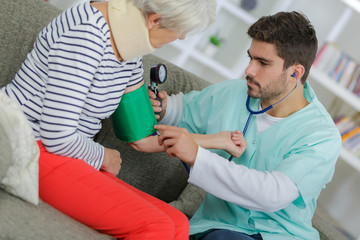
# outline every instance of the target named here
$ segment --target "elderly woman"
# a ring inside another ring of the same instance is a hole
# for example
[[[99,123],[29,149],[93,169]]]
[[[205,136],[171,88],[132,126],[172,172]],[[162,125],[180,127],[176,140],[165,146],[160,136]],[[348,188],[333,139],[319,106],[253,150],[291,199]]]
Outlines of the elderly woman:
[[[32,50],[11,83],[2,89],[9,97],[19,104],[29,121],[40,149],[39,170],[39,186],[41,199],[61,211],[79,221],[99,231],[118,238],[141,239],[188,239],[188,221],[182,213],[169,205],[128,185],[116,177],[121,167],[121,157],[118,151],[106,148],[93,141],[93,137],[101,127],[101,120],[110,117],[117,107],[123,95],[137,89],[143,85],[142,55],[147,54],[164,45],[177,39],[184,39],[187,33],[207,27],[214,21],[215,5],[214,0],[111,0],[109,2],[85,3],[70,8],[56,18],[40,32]]]

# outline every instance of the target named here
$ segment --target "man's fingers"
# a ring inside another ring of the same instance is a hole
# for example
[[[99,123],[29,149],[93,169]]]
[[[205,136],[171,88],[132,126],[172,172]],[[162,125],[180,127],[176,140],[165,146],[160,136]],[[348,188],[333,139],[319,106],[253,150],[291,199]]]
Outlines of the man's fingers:
[[[154,99],[150,99],[151,101],[151,103],[153,107],[156,106],[160,106],[160,101]]]
[[[175,143],[176,145],[176,141],[177,140],[173,139],[169,138],[171,139],[165,139],[163,142],[163,144],[166,150],[170,148],[174,147]]]
[[[178,131],[169,130],[157,129],[160,133],[159,140],[161,142],[163,142],[168,139],[177,139],[179,136]]]
[[[168,131],[170,130],[180,132],[178,131],[183,132],[187,132],[187,130],[183,128],[180,128],[175,126],[167,125],[157,124],[159,125],[155,125],[154,128],[158,130]]]
[[[176,127],[168,125],[157,124],[159,125],[155,125],[154,128],[158,130],[164,130],[175,129]]]
[[[166,152],[168,155],[168,156],[172,157],[176,157],[176,155],[173,149],[174,148],[170,148],[166,150]]]
[[[167,96],[167,92],[165,91],[160,91],[158,94],[158,96],[162,99],[166,97]]]
[[[169,139],[165,139],[163,143],[165,150],[165,151],[168,155],[168,156],[172,157],[176,157],[177,156],[177,152],[175,144],[176,144],[176,140],[171,138]]]
[[[147,89],[149,97],[152,99],[155,99],[156,97],[155,93],[152,91],[148,89]]]
[[[155,112],[161,112],[162,110],[162,108],[160,107],[155,107],[153,106],[154,113]]]

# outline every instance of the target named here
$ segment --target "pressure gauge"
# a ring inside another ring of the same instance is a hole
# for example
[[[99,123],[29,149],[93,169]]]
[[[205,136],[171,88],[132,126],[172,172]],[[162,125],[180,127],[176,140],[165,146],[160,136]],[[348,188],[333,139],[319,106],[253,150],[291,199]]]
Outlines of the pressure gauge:
[[[152,83],[154,83],[161,84],[165,82],[167,77],[167,69],[165,65],[160,63],[160,64],[155,65],[151,67],[150,72],[150,79]]]
[[[153,65],[150,70],[150,83],[148,87],[150,90],[154,92],[156,96],[156,100],[160,102],[160,108],[162,105],[162,101],[158,95],[159,91],[158,86],[158,84],[161,84],[165,82],[167,77],[167,69],[165,65],[160,63],[156,65]],[[160,114],[159,112],[155,112],[155,114]]]

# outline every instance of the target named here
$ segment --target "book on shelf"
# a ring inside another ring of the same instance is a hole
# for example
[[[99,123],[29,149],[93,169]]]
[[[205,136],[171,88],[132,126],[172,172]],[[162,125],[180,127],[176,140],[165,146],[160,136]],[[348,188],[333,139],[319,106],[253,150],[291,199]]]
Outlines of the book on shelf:
[[[338,58],[335,65],[330,69],[330,73],[329,74],[330,78],[331,78],[337,82],[338,82],[342,75],[344,70],[346,67],[349,60],[349,58],[346,54],[342,53],[341,54]]]
[[[340,117],[338,120],[334,120],[337,127],[342,137],[342,138],[349,132],[356,127],[356,125],[354,121],[353,121],[351,117],[347,116],[342,116],[344,117]]]
[[[360,148],[360,134],[358,133],[356,134],[355,134],[351,137],[346,140],[343,141],[343,146],[347,149],[355,156],[358,158],[360,158],[359,152]]]
[[[338,48],[335,43],[327,42],[320,48],[320,49],[316,57],[313,65],[324,72],[328,72],[328,69],[335,64],[338,59],[338,57],[340,54],[340,52]]]
[[[344,147],[355,156],[360,159],[360,118],[359,114],[355,114],[354,116],[340,116],[334,119],[334,121],[341,135],[343,144]]]
[[[351,129],[343,135],[342,134],[342,139],[343,141],[347,141],[352,138],[356,136],[354,135],[359,135],[360,137],[360,126],[356,126],[358,127],[355,127]]]
[[[353,91],[355,95],[356,94],[358,96],[360,96],[360,75],[358,76],[357,77],[357,81],[355,82],[357,82],[356,86]]]
[[[352,78],[352,76],[355,72],[355,70],[358,64],[357,63],[357,62],[352,59],[349,59],[343,73],[338,82],[339,82],[339,84],[347,88],[348,88],[350,81]],[[360,68],[359,69],[360,71]]]
[[[340,85],[352,92],[359,97],[360,93],[360,63],[359,63],[347,54],[342,51],[335,43],[330,42],[326,42],[320,49],[317,55],[313,65],[316,68],[320,70],[329,76],[329,78],[336,82]]]

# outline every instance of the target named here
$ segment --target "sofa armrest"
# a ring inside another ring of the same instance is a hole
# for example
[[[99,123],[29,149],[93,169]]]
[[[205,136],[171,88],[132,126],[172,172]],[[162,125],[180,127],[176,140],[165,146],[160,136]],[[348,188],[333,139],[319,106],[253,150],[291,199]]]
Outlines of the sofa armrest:
[[[318,215],[316,214],[314,214],[312,221],[313,227],[317,229],[320,235],[320,239],[323,240],[345,240],[348,238],[346,238],[332,225],[324,219]]]

